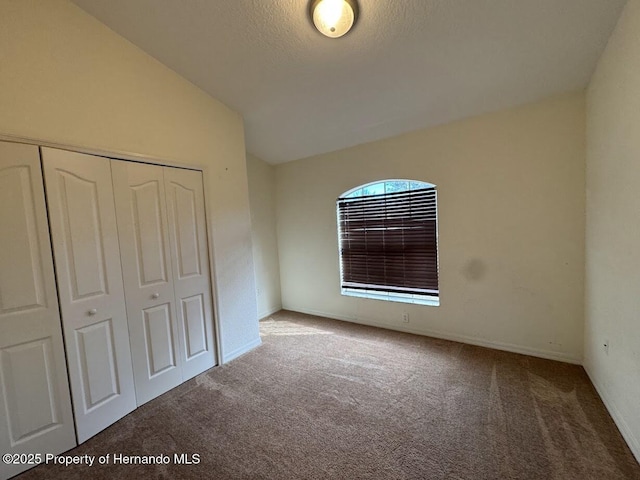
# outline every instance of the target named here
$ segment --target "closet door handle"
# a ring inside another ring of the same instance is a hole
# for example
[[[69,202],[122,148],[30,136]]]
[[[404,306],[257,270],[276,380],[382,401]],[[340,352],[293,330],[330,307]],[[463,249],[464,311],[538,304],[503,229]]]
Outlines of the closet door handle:
[[[93,308],[91,309],[87,312],[89,316],[93,316],[96,315],[97,311],[97,309]]]
[[[158,299],[160,295],[160,294],[156,292],[157,293],[153,293],[151,297],[154,299]]]

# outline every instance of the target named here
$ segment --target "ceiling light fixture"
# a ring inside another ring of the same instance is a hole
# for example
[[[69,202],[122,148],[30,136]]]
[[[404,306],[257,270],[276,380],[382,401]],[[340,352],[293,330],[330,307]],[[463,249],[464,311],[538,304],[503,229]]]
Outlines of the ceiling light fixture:
[[[358,7],[357,0],[312,0],[310,3],[310,15],[313,23],[319,32],[328,37],[333,38],[338,38],[346,34],[352,28],[356,21],[358,16]]]

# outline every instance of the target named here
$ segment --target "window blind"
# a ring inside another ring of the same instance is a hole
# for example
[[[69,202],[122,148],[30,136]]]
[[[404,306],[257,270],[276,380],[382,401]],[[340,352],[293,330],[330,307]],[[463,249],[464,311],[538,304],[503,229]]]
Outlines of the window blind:
[[[435,187],[417,190],[351,198],[338,198],[338,210],[340,253],[342,272],[342,287],[350,289],[431,296],[438,296],[437,231],[437,200]]]

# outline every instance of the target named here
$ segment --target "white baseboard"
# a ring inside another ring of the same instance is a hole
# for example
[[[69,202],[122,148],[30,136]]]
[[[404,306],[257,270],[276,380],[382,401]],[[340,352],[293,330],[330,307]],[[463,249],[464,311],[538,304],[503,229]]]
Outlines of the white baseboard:
[[[281,306],[277,306],[263,312],[259,312],[257,317],[261,320],[281,310],[282,308]]]
[[[573,364],[582,365],[582,358],[568,354],[557,352],[536,349],[524,346],[500,342],[491,341],[473,336],[454,334],[434,330],[409,328],[399,325],[391,325],[360,319],[309,309],[299,308],[287,306],[285,309],[302,313],[351,322],[359,324],[431,337],[448,340],[505,351],[559,361]]]
[[[261,345],[262,342],[260,336],[258,338],[241,347],[234,350],[228,353],[223,352],[222,359],[222,364],[225,364]]]
[[[636,437],[627,423],[611,399],[611,397],[607,390],[595,380],[594,376],[590,372],[586,365],[583,366],[593,385],[619,430],[624,439],[638,462],[640,463],[640,440]]]

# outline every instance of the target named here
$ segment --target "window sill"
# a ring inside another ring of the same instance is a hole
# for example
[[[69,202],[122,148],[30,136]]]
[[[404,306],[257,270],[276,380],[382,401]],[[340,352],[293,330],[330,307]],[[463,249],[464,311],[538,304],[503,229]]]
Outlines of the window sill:
[[[439,297],[415,295],[409,294],[387,293],[383,293],[375,291],[365,290],[354,290],[345,288],[341,288],[341,295],[363,298],[378,300],[413,304],[431,306],[440,306]]]

